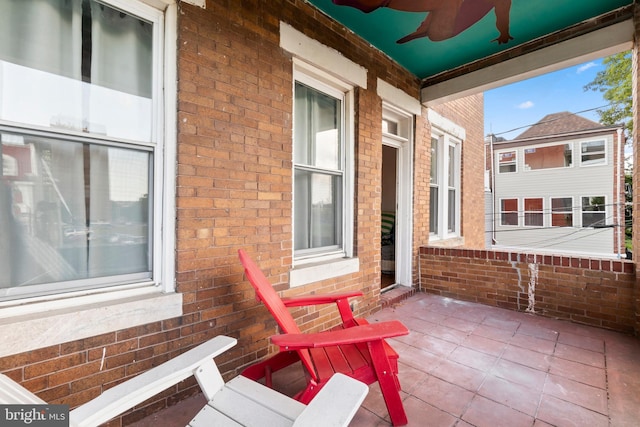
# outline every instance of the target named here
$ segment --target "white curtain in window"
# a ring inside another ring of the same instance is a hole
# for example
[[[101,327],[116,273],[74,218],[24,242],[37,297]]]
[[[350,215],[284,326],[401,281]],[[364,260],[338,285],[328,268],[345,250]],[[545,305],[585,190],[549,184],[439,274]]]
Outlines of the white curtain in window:
[[[153,24],[127,14],[92,0],[1,0],[0,5],[0,118],[21,123],[95,133],[142,141],[151,141],[151,111],[153,40]]]
[[[81,66],[81,0],[3,0],[0,9],[0,59],[16,64],[63,76],[80,79]]]
[[[82,13],[81,0],[3,0],[0,4],[0,118],[12,121],[45,126],[49,126],[55,122],[68,122],[69,118],[78,117],[81,109],[80,87],[82,52],[81,34],[82,30]]]
[[[94,84],[130,94],[151,98],[151,90],[152,84],[149,72],[152,66],[152,25],[139,19],[98,3],[91,2],[92,32],[91,82]]]

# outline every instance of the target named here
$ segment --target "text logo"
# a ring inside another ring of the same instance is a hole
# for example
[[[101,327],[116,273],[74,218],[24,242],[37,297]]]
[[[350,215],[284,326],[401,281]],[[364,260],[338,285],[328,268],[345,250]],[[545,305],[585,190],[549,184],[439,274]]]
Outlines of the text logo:
[[[50,405],[44,404],[40,405],[34,404],[32,405],[0,405],[0,425],[3,427],[23,427],[27,426],[32,427],[69,427],[69,405]]]

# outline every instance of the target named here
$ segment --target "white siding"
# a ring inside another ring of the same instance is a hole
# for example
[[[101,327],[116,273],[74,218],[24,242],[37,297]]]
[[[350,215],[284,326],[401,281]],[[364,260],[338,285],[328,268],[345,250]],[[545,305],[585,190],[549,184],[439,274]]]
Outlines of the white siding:
[[[581,196],[604,196],[606,207],[606,224],[611,225],[615,223],[613,204],[616,203],[613,190],[614,178],[613,134],[608,135],[512,148],[495,148],[494,165],[497,172],[499,153],[507,151],[517,150],[516,172],[495,174],[495,200],[494,213],[496,246],[542,249],[559,253],[569,252],[601,254],[614,254],[614,228],[581,228]],[[572,167],[549,169],[525,170],[524,153],[527,148],[536,148],[560,144],[571,144],[573,151]],[[551,197],[572,197],[574,209],[573,214],[573,227],[551,227]],[[602,140],[606,140],[606,152],[605,163],[601,165],[581,166],[580,143],[584,141]],[[544,227],[524,227],[524,198],[543,198]],[[500,200],[518,198],[519,226],[500,226]]]
[[[485,248],[492,248],[493,230],[493,226],[494,228],[492,217],[493,216],[489,213],[492,212],[492,207],[493,199],[491,191],[485,191],[485,210],[488,214],[485,217]]]

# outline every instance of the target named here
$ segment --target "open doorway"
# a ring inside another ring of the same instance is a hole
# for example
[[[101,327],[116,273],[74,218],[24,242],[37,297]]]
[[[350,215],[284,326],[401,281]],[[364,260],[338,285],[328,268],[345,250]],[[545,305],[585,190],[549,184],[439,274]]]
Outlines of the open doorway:
[[[399,286],[411,287],[412,283],[412,200],[413,163],[412,159],[413,147],[413,116],[406,112],[385,104],[383,109],[382,138],[381,201],[381,287],[383,292]]]
[[[381,234],[381,289],[383,290],[396,285],[396,256],[395,241],[397,211],[397,177],[398,149],[388,145],[383,145],[382,156],[382,173]]]

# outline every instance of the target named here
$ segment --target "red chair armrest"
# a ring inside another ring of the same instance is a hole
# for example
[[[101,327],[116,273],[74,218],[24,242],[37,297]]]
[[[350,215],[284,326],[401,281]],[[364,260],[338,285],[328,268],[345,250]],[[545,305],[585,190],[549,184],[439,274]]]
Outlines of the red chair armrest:
[[[271,336],[272,343],[288,350],[293,350],[311,348],[315,348],[376,341],[397,336],[406,335],[410,332],[400,321],[389,321],[352,327],[344,329],[307,334],[286,334]]]
[[[351,291],[349,292],[336,293],[313,295],[308,295],[292,297],[285,297],[281,298],[286,307],[304,306],[334,303],[339,300],[363,295],[362,291]]]
[[[290,297],[281,298],[286,307],[289,307],[315,305],[335,303],[339,311],[344,327],[348,328],[356,324],[348,299],[354,297],[363,296],[362,291],[350,291],[346,292],[336,293]]]

